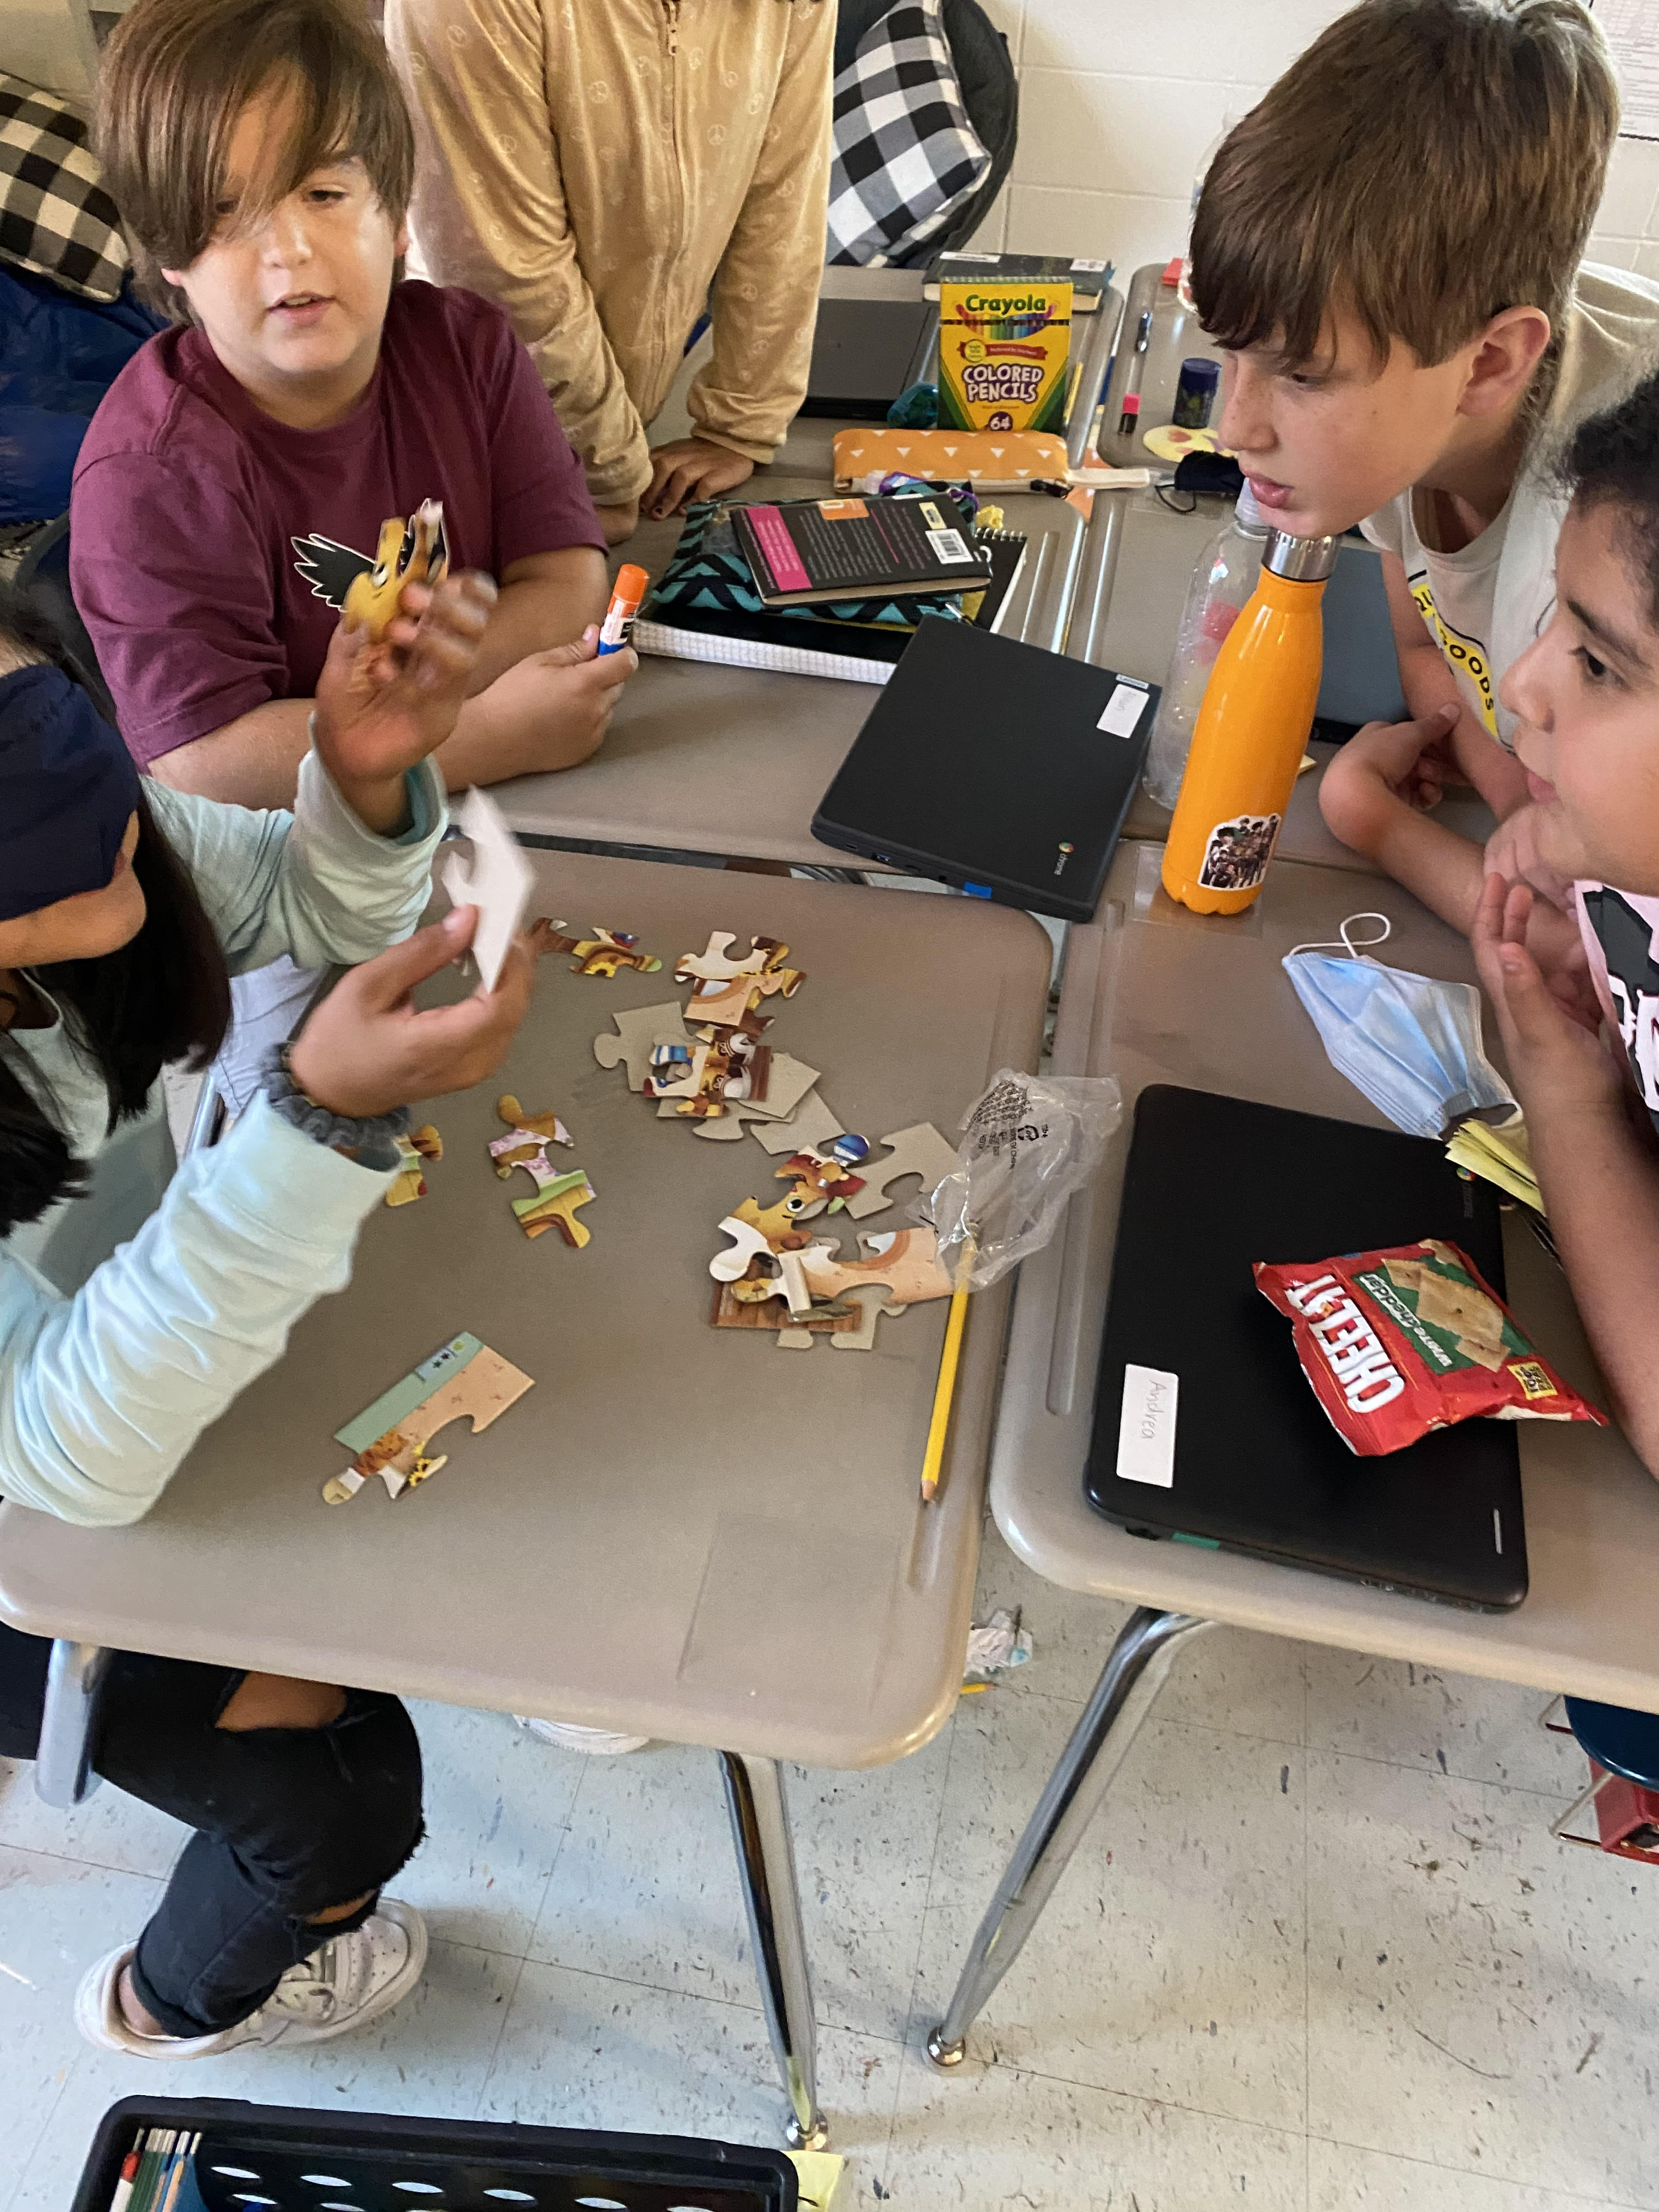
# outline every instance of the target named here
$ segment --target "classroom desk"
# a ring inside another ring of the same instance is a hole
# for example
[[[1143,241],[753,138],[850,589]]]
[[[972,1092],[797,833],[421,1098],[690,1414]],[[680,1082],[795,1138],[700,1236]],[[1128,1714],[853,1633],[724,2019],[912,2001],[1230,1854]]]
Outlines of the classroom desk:
[[[811,816],[875,702],[877,686],[647,656],[625,688],[602,747],[589,761],[556,775],[523,777],[494,789],[515,833],[629,848],[756,858],[846,872],[852,857],[811,836]],[[1082,544],[1083,518],[1066,501],[1030,493],[997,496],[1011,527],[1028,533],[1026,560],[1012,596],[1006,633],[1057,651],[1062,642]],[[800,418],[772,465],[757,470],[741,491],[745,499],[812,497],[828,493],[831,472],[830,439],[841,424],[827,419]],[[682,527],[679,519],[644,524],[612,561],[635,560],[657,578],[667,564]]]
[[[1659,1656],[1651,1627],[1659,1573],[1659,1489],[1616,1430],[1532,1422],[1519,1428],[1530,1574],[1530,1595],[1513,1612],[1493,1615],[1442,1606],[1219,1551],[1133,1537],[1087,1505],[1082,1488],[1116,1218],[1134,1099],[1149,1083],[1178,1083],[1382,1127],[1388,1124],[1332,1066],[1278,962],[1296,944],[1331,938],[1354,901],[1352,889],[1326,868],[1278,862],[1257,904],[1238,921],[1196,916],[1172,904],[1157,886],[1158,848],[1124,846],[1115,859],[1103,921],[1071,932],[1053,1058],[1057,1072],[1115,1074],[1124,1090],[1125,1116],[1095,1184],[1074,1200],[1064,1234],[1022,1267],[993,1449],[991,1504],[1000,1529],[1017,1554],[1054,1583],[1136,1603],[980,1926],[947,2012],[929,2041],[936,2063],[957,2063],[969,2027],[1014,1959],[1156,1697],[1177,1643],[1217,1621],[1648,1711],[1659,1711]],[[1606,1402],[1562,1275],[1516,1212],[1504,1221],[1509,1297],[1522,1325],[1577,1388]],[[1435,975],[1474,980],[1468,946],[1397,886],[1379,878],[1364,895],[1395,923],[1382,958]]]
[[[658,975],[580,978],[561,955],[543,961],[532,1013],[498,1078],[424,1108],[446,1144],[419,1203],[370,1217],[348,1291],[321,1301],[295,1327],[287,1355],[207,1432],[146,1521],[125,1530],[86,1531],[15,1505],[0,1506],[0,1619],[58,1643],[67,1667],[107,1646],[312,1678],[703,1745],[721,1753],[769,2021],[801,2141],[817,2133],[811,2009],[779,1763],[857,1768],[896,1759],[928,1741],[955,1708],[969,1622],[1006,1298],[1000,1290],[974,1301],[939,1504],[923,1510],[918,1487],[947,1302],[879,1319],[873,1351],[781,1350],[772,1334],[711,1328],[708,1261],[726,1244],[717,1222],[748,1194],[781,1194],[775,1158],[747,1138],[714,1142],[663,1120],[592,1051],[614,1012],[687,1000],[672,963],[717,929],[783,938],[808,979],[793,999],[769,1000],[773,1043],[820,1068],[826,1102],[872,1140],[923,1120],[948,1133],[1000,1066],[1036,1066],[1050,974],[1049,943],[1028,915],[963,900],[872,900],[857,889],[580,855],[537,854],[538,911],[634,930],[665,962]],[[393,1506],[377,1482],[335,1509],[319,1492],[349,1457],[331,1433],[463,1328],[534,1377],[536,1388],[481,1436],[447,1431],[447,1467]],[[523,1236],[508,1206],[528,1180],[498,1181],[485,1148],[508,1089],[533,1113],[556,1104],[595,1189],[586,1249]],[[894,1185],[892,1208],[851,1225],[869,1231],[904,1227],[915,1181]],[[450,997],[466,988],[453,970],[422,992]]]

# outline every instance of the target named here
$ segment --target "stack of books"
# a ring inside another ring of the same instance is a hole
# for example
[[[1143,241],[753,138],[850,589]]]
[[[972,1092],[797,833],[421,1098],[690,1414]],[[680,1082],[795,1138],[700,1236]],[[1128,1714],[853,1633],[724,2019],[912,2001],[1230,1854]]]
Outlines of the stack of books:
[[[926,614],[943,614],[994,630],[1005,614],[1024,554],[1024,538],[1000,529],[977,530],[965,508],[948,493],[869,495],[739,506],[691,517],[667,571],[641,607],[632,640],[641,653],[884,684]]]

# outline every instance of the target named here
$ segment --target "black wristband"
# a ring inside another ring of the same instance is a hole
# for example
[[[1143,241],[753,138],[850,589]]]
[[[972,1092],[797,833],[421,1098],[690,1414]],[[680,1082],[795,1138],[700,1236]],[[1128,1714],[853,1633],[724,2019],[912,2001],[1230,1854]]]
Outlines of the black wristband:
[[[259,1088],[276,1114],[318,1144],[351,1155],[358,1164],[380,1173],[400,1165],[403,1156],[395,1140],[410,1127],[410,1109],[401,1107],[383,1116],[356,1118],[341,1116],[311,1097],[294,1078],[289,1062],[290,1045],[285,1042],[269,1050],[261,1059]]]

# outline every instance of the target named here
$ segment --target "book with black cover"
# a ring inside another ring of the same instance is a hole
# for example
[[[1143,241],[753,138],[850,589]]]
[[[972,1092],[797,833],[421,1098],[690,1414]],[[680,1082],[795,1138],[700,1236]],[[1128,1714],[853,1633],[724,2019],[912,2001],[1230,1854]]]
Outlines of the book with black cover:
[[[816,811],[811,829],[819,840],[886,866],[939,879],[972,895],[1074,921],[1092,920],[1118,836],[1137,786],[1159,693],[1158,687],[978,629],[929,617],[922,623]]]
[[[1091,1505],[1134,1533],[1199,1542],[1475,1609],[1505,1610],[1526,1596],[1528,1568],[1516,1424],[1480,1418],[1434,1431],[1407,1448],[1379,1457],[1357,1457],[1331,1425],[1299,1363],[1290,1323],[1255,1288],[1254,1261],[1304,1261],[1440,1237],[1465,1249],[1500,1297],[1505,1285],[1499,1199],[1492,1186],[1460,1175],[1437,1142],[1363,1125],[1170,1085],[1152,1085],[1139,1094],[1125,1175],[1084,1489]],[[1161,1448],[1147,1452],[1148,1424]]]
[[[990,581],[989,552],[976,549],[970,521],[963,507],[946,493],[914,496],[848,495],[769,504],[733,505],[730,513],[738,545],[749,563],[757,591],[766,606],[785,606],[874,596],[893,597],[974,588]]]

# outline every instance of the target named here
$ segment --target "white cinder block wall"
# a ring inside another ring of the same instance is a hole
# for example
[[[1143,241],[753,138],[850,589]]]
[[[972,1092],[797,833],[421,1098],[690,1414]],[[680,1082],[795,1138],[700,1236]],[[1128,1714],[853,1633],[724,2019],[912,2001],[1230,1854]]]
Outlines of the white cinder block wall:
[[[1344,8],[1341,0],[984,0],[988,12],[1006,35],[1022,83],[1020,143],[1010,181],[975,242],[983,248],[1057,252],[1110,258],[1123,273],[1182,249],[1194,168],[1226,115],[1248,111],[1271,80]],[[1590,254],[1659,279],[1659,144],[1620,140]]]

